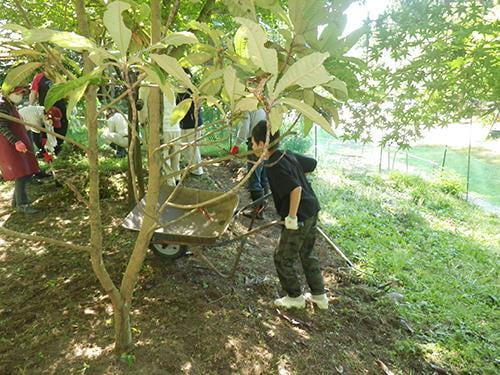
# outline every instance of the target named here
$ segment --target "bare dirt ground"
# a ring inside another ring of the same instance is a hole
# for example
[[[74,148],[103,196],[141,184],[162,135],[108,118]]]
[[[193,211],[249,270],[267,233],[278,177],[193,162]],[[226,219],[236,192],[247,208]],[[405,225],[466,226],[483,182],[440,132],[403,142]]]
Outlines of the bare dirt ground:
[[[87,255],[63,248],[4,237],[0,239],[0,374],[307,374],[384,374],[377,361],[382,361],[397,374],[428,373],[422,361],[409,358],[393,360],[396,342],[407,335],[393,304],[378,287],[363,284],[321,239],[317,243],[331,304],[328,311],[317,311],[311,305],[302,311],[278,311],[271,302],[280,293],[272,257],[279,235],[279,227],[273,227],[252,237],[243,254],[236,277],[230,281],[218,276],[191,255],[171,262],[148,252],[134,297],[132,320],[135,349],[118,359],[113,353],[113,330],[111,304],[93,274]],[[30,185],[30,193],[40,212],[31,216],[13,213],[10,207],[11,183],[0,183],[0,214],[3,225],[10,229],[84,243],[88,241],[87,213],[70,192],[49,179],[40,184]],[[121,223],[127,212],[125,193],[119,189],[125,175],[104,175],[101,190],[106,250],[104,255],[106,264],[115,282],[119,283],[131,251],[136,234],[122,228]],[[189,185],[211,190],[230,189],[242,175],[241,164],[223,164],[209,168],[204,176],[191,178]],[[220,268],[229,270],[237,247],[230,246],[204,249],[205,255]],[[249,220],[244,217],[235,227],[243,231]],[[247,193],[241,191],[241,204],[248,202]],[[272,205],[265,212],[272,218]],[[71,176],[71,170],[59,172]]]

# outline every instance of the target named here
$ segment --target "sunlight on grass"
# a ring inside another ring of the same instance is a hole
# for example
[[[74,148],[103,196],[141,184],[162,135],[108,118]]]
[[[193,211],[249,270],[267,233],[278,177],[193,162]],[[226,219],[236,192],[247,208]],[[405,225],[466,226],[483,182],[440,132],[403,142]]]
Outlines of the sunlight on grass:
[[[406,340],[397,355],[416,355],[425,349],[430,363],[456,365],[456,369],[484,373],[492,370],[495,347],[494,321],[496,301],[497,288],[499,275],[497,254],[500,248],[498,230],[500,218],[483,212],[460,199],[461,187],[454,177],[439,176],[436,180],[428,181],[419,177],[395,173],[384,175],[345,174],[337,170],[338,176],[328,177],[330,170],[321,171],[313,182],[322,206],[321,218],[325,228],[350,259],[366,272],[360,273],[361,278],[374,281],[378,285],[394,280],[393,291],[403,295],[403,301],[397,304],[397,310],[421,333]]]

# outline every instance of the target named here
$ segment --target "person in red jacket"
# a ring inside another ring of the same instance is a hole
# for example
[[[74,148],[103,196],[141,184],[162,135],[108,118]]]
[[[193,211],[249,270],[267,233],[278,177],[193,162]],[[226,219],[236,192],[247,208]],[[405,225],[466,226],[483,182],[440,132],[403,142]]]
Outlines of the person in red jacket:
[[[33,146],[24,125],[15,122],[0,118],[0,170],[4,180],[15,180],[15,188],[12,203],[16,211],[28,214],[38,212],[33,208],[27,195],[26,188],[31,176],[40,171],[34,152]],[[17,110],[16,105],[21,103],[26,89],[18,87],[11,92],[7,93],[3,93],[4,97],[0,97],[0,112],[7,115],[21,119]]]

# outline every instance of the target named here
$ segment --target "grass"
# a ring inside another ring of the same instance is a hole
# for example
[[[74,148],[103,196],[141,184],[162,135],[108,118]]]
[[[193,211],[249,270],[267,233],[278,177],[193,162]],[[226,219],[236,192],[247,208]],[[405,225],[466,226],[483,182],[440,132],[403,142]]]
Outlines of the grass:
[[[412,326],[414,334],[398,343],[393,355],[395,361],[402,356],[426,358],[429,362],[463,373],[494,374],[498,369],[499,320],[498,307],[498,264],[500,248],[500,217],[487,214],[459,199],[461,184],[456,179],[442,178],[429,183],[419,177],[394,173],[383,177],[366,175],[332,175],[331,169],[322,171],[314,183],[323,208],[321,216],[329,232],[344,251],[365,272],[361,275],[369,282],[380,284],[391,283],[394,290],[405,297],[397,306],[401,314]]]

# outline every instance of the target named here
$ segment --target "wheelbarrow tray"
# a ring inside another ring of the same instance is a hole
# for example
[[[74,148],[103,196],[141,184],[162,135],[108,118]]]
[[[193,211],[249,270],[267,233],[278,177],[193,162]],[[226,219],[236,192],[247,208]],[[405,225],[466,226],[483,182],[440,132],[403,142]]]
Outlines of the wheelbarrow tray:
[[[156,230],[151,241],[153,243],[168,243],[184,245],[207,245],[214,244],[218,238],[225,232],[232,219],[240,198],[235,194],[229,194],[226,198],[196,210],[185,217],[169,225],[168,224],[192,210],[186,210],[173,207],[167,207],[160,216],[160,225],[166,225]],[[227,193],[179,187],[170,202],[182,205],[194,205],[215,198]],[[139,231],[142,225],[144,215],[145,199],[142,199],[124,220],[123,227],[130,230]],[[175,188],[167,185],[160,188],[158,208],[163,204]]]

